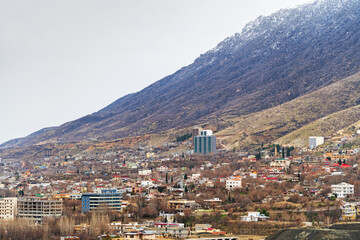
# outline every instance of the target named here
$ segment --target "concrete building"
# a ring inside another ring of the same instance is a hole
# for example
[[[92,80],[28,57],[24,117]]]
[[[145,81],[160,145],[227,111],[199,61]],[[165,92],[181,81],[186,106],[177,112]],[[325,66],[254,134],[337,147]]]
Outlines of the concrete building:
[[[107,208],[114,211],[119,211],[121,210],[122,202],[122,194],[116,191],[118,190],[115,189],[101,189],[100,191],[93,193],[83,193],[82,196],[82,212],[86,212],[97,209],[97,208],[102,207]]]
[[[331,185],[332,193],[333,194],[335,195],[339,198],[345,198],[346,196],[354,194],[354,185],[343,182],[342,183],[334,185]]]
[[[276,159],[272,161],[271,160],[270,166],[273,167],[288,169],[291,163],[292,162],[288,159],[287,158],[283,159]]]
[[[316,148],[318,146],[323,144],[324,142],[324,137],[320,136],[310,136],[309,139],[309,148],[312,149]]]
[[[46,217],[60,217],[62,214],[62,210],[63,204],[62,200],[54,200],[32,197],[34,198],[22,198],[18,199],[17,206],[18,204],[18,211],[17,216],[20,218],[26,218],[31,219],[37,222],[38,223],[42,223],[43,219]]]
[[[242,186],[242,180],[240,176],[236,176],[238,177],[231,177],[231,178],[226,180],[226,189],[231,190],[235,189],[236,188],[241,188]]]
[[[194,137],[194,152],[196,153],[205,154],[212,153],[216,153],[216,138],[213,134],[211,130],[204,130],[199,133],[201,134]]]
[[[190,209],[196,206],[196,202],[192,200],[183,199],[179,199],[177,200],[169,200],[167,204],[169,210],[179,210]]]
[[[13,197],[7,197],[9,198],[4,198],[0,199],[0,220],[12,220],[14,219],[17,212],[17,198]]]

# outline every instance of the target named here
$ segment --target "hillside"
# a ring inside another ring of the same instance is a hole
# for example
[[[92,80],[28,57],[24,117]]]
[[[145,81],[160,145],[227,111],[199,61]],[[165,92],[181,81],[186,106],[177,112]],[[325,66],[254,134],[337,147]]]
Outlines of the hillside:
[[[308,135],[318,134],[322,133],[326,135],[337,131],[358,121],[360,114],[360,106],[358,105],[360,101],[360,72],[349,77],[318,90],[288,102],[272,108],[226,121],[229,118],[224,114],[224,125],[230,126],[217,133],[220,136],[228,136],[227,141],[232,144],[234,141],[236,146],[247,147],[251,146],[255,147],[259,147],[261,143],[272,142],[280,138],[278,142],[283,144],[290,143],[290,140],[301,140],[307,139]],[[295,141],[291,143],[296,145]]]
[[[357,105],[357,95],[350,99],[344,94],[338,94],[339,99],[330,100],[319,107],[309,111],[310,103],[301,103],[304,107],[297,108],[298,112],[284,116],[279,125],[260,117],[257,124],[252,125],[254,117],[258,117],[262,114],[280,114],[278,106],[328,86],[356,73],[360,70],[360,26],[359,0],[320,0],[315,2],[292,9],[283,10],[266,17],[262,16],[250,23],[239,33],[226,39],[213,49],[200,56],[191,64],[160,80],[139,92],[125,96],[99,111],[55,128],[49,129],[41,134],[5,143],[1,147],[23,146],[47,142],[53,139],[61,139],[65,141],[79,141],[89,139],[107,140],[122,137],[158,133],[164,133],[170,129],[176,130],[207,122],[217,125],[225,134],[227,128],[236,123],[236,132],[253,129],[261,125],[261,130],[254,130],[255,139],[240,134],[234,141],[238,144],[258,144],[258,142],[273,140],[329,114]],[[312,99],[322,102],[320,94]],[[294,112],[292,107],[288,112]]]
[[[286,240],[290,239],[297,240],[305,240],[303,239],[312,240],[324,240],[335,239],[352,240],[356,240],[360,239],[360,227],[359,223],[352,223],[348,224],[337,224],[333,225],[328,228],[301,228],[287,229],[281,230],[266,238],[266,240]]]

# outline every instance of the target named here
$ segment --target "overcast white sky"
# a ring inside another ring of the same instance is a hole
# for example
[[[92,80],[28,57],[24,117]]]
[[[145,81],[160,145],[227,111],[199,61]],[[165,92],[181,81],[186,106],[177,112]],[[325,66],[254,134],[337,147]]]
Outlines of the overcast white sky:
[[[261,15],[268,15],[282,8],[292,7],[310,1],[308,0],[127,0],[41,0],[0,0],[0,143],[15,138],[25,136],[44,127],[56,126],[99,110],[124,95],[137,91],[191,63],[201,54],[214,47],[225,38],[241,31],[245,24]]]

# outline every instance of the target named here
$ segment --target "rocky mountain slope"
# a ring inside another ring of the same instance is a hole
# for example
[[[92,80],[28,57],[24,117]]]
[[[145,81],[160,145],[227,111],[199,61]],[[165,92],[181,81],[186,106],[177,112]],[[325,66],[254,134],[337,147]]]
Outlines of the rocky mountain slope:
[[[310,240],[326,240],[333,239],[352,240],[356,240],[360,239],[360,225],[357,223],[349,224],[337,224],[333,225],[328,228],[299,228],[287,229],[281,230],[266,238],[266,240],[284,240],[286,239],[301,240],[305,239]]]
[[[104,139],[155,133],[162,133],[170,129],[179,129],[206,122],[218,125],[219,130],[224,130],[239,118],[266,110],[275,111],[275,107],[330,85],[358,72],[360,68],[360,17],[359,0],[320,0],[294,9],[283,10],[266,17],[262,16],[250,23],[239,33],[226,39],[213,49],[200,56],[193,63],[162,79],[139,92],[121,98],[100,111],[76,120],[48,130],[38,135],[3,144],[2,147],[30,145],[59,138],[65,141],[77,141],[91,138]],[[360,101],[356,96],[350,104],[346,103],[346,95],[338,95],[337,104],[324,104],[322,109],[318,107],[312,117],[293,123],[291,118],[282,125],[283,130],[277,132],[276,136],[260,136],[266,141],[273,140],[316,120],[345,108],[357,105]],[[253,128],[251,120],[238,127]],[[320,95],[315,97],[320,101],[325,96]],[[243,141],[240,135],[234,142]],[[271,123],[263,122],[271,129]],[[299,108],[299,116],[303,109]]]

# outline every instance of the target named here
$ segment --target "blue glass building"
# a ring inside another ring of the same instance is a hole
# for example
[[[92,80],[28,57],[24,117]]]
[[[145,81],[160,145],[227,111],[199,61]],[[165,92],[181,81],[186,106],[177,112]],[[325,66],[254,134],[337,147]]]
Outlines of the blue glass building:
[[[122,201],[122,194],[117,192],[115,189],[101,189],[101,192],[97,193],[83,193],[82,196],[82,210],[83,212],[87,212],[92,210],[104,208],[109,209],[115,211],[120,211],[121,209]]]

